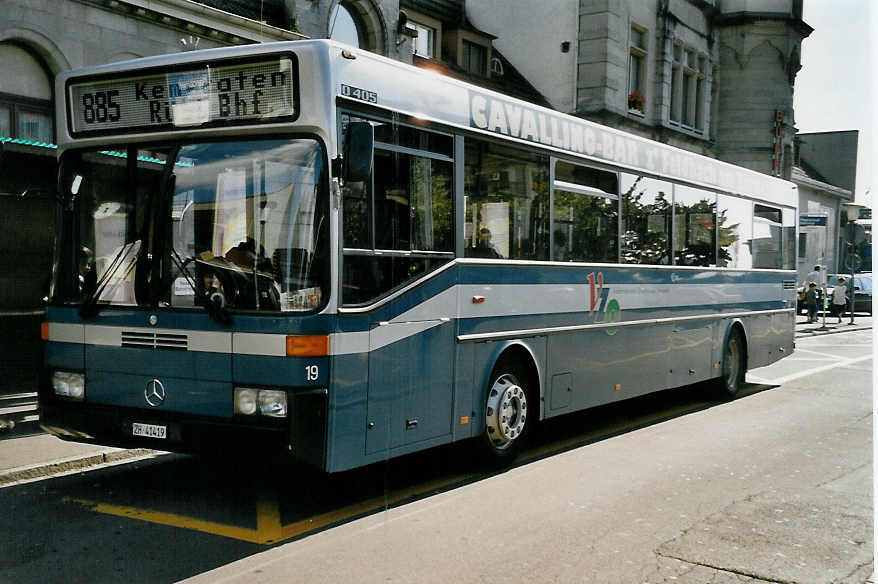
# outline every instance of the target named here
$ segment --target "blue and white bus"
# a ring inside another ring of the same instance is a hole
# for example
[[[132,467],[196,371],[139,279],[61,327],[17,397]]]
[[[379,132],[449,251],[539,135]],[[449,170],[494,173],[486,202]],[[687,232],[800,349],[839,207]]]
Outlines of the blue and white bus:
[[[332,473],[455,441],[473,438],[487,454],[501,460],[512,458],[534,424],[572,412],[672,387],[713,379],[729,396],[739,392],[746,369],[766,365],[792,353],[794,328],[797,193],[793,184],[540,107],[351,47],[321,40],[222,48],[135,60],[63,73],[57,79],[60,160],[57,248],[46,324],[45,370],[40,389],[41,424],[64,439],[177,451],[222,451],[230,447],[283,453]]]

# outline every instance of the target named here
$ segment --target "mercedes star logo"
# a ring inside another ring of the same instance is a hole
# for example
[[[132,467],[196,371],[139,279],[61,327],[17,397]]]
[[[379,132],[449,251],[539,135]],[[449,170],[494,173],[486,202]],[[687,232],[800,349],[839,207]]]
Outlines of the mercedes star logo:
[[[147,403],[153,407],[158,407],[163,403],[166,397],[166,392],[163,385],[159,380],[154,378],[147,383],[144,392],[144,396]]]

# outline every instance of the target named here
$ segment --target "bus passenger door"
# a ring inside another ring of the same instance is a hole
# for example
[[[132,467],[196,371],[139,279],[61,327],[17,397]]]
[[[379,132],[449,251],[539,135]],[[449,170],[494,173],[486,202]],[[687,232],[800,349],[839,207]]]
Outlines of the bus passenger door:
[[[369,385],[367,403],[367,424],[366,453],[371,454],[417,442],[447,435],[451,432],[451,424],[454,341],[452,324],[447,318],[420,321],[387,323],[378,323],[370,328]]]

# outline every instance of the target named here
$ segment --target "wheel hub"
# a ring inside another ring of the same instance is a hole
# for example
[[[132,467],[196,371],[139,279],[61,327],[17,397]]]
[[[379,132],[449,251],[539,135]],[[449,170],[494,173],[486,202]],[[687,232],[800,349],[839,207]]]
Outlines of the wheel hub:
[[[507,447],[524,432],[527,415],[527,401],[525,392],[511,375],[503,375],[495,381],[489,392],[486,411],[486,420],[488,436],[496,448],[503,449]]]

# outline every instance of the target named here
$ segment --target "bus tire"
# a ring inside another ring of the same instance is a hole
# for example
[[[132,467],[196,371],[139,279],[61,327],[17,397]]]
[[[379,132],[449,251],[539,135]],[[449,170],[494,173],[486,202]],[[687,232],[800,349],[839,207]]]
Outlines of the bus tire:
[[[493,369],[486,393],[484,428],[481,438],[481,449],[489,463],[503,465],[515,458],[536,420],[536,414],[532,417],[529,410],[536,406],[529,385],[529,377],[524,367],[507,358],[500,360]]]
[[[746,373],[746,344],[740,330],[736,328],[730,332],[723,347],[721,370],[721,375],[717,382],[717,388],[721,396],[729,398],[735,398],[743,387]]]

